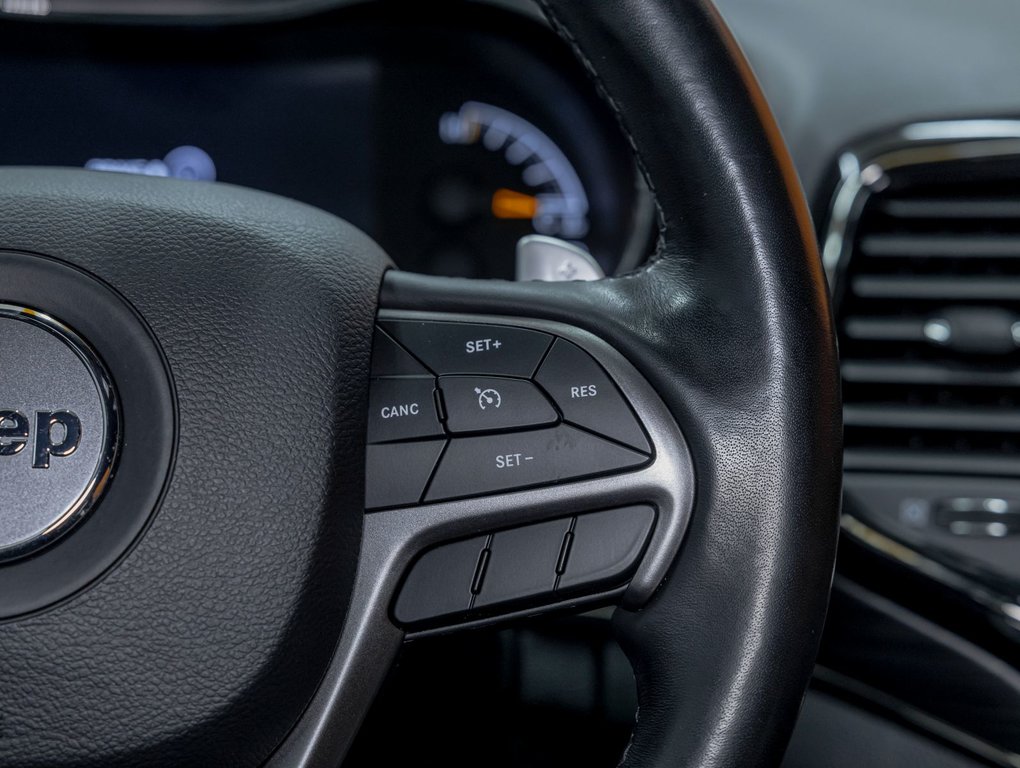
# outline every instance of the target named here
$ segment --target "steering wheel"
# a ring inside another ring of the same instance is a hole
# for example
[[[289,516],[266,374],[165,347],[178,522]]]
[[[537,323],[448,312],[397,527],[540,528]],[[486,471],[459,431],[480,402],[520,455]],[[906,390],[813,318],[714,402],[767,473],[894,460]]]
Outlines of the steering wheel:
[[[545,14],[590,72],[629,138],[657,203],[661,233],[655,256],[633,274],[587,283],[513,283],[444,279],[401,273],[373,242],[344,221],[289,200],[226,185],[52,169],[0,170],[0,755],[5,766],[335,766],[341,761],[406,636],[599,603],[617,603],[614,628],[636,671],[640,707],[624,767],[774,765],[781,758],[811,673],[833,571],[841,481],[841,422],[836,347],[826,288],[806,207],[788,156],[748,67],[707,0],[545,1]]]

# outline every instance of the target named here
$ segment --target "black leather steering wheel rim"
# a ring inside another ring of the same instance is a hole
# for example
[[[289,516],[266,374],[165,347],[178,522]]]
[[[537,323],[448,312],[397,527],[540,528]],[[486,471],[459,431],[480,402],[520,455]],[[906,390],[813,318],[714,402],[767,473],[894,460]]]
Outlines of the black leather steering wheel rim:
[[[675,562],[649,601],[618,609],[614,626],[637,674],[640,710],[624,763],[627,767],[774,765],[782,754],[811,673],[833,573],[841,484],[841,424],[836,346],[825,283],[804,201],[782,141],[740,53],[708,0],[624,0],[594,3],[542,0],[550,21],[586,65],[629,137],[659,208],[661,239],[651,261],[633,274],[591,283],[527,284],[430,278],[396,271],[374,244],[346,223],[298,204],[249,190],[79,171],[0,169],[0,249],[22,264],[61,262],[71,282],[114,297],[158,353],[174,400],[175,431],[164,448],[174,456],[133,534],[102,573],[50,605],[0,621],[0,753],[10,766],[210,765],[331,766],[341,760],[404,635],[389,619],[390,582],[368,595],[376,602],[369,618],[358,614],[359,589],[385,552],[366,538],[381,525],[363,518],[366,420],[372,329],[378,308],[523,318],[579,328],[607,343],[647,380],[679,426],[694,466],[695,505]],[[46,312],[45,286],[22,290],[0,281],[0,303]],[[96,515],[33,558],[39,569],[80,541]],[[136,449],[146,413],[126,411],[122,453]],[[377,623],[374,644],[351,640],[370,620]],[[0,581],[16,573],[23,564],[1,562]]]
[[[383,306],[430,310],[530,312],[588,328],[621,349],[650,380],[670,408],[691,445],[697,478],[696,508],[682,552],[658,594],[642,611],[617,611],[616,632],[637,673],[639,704],[635,731],[623,765],[635,768],[778,764],[790,736],[817,652],[834,567],[842,478],[842,426],[837,355],[827,290],[805,200],[783,140],[745,59],[714,7],[706,0],[625,0],[603,4],[542,0],[544,11],[590,72],[630,138],[660,213],[661,236],[655,257],[637,273],[593,284],[543,285],[457,283],[392,272],[384,283]],[[658,314],[649,328],[648,309]]]

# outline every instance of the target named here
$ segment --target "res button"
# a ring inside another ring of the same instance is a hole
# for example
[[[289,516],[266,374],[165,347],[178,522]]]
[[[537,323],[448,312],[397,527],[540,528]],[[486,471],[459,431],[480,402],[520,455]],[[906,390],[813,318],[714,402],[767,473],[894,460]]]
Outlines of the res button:
[[[550,394],[561,410],[565,421],[576,424],[644,452],[650,452],[649,443],[633,412],[615,385],[597,362],[588,354],[573,344],[558,338],[534,378]]]
[[[507,326],[461,323],[390,320],[380,323],[385,330],[437,374],[486,374],[530,378],[550,345],[552,337],[547,334],[531,330]]]

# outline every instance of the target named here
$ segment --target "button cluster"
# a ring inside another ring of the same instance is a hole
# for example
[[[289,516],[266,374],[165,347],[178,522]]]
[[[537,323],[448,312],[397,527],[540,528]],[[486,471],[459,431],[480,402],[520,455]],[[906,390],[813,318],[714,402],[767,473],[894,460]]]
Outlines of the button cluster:
[[[409,320],[381,320],[375,332],[368,423],[366,509],[378,509],[466,497],[633,469],[648,462],[652,448],[633,411],[611,378],[589,354],[571,342],[543,332],[513,326]]]
[[[393,616],[400,625],[415,625],[439,620],[456,621],[554,601],[588,591],[619,586],[632,575],[654,525],[655,513],[652,507],[642,505],[598,512],[515,528],[436,547],[422,555],[409,571],[394,605]]]

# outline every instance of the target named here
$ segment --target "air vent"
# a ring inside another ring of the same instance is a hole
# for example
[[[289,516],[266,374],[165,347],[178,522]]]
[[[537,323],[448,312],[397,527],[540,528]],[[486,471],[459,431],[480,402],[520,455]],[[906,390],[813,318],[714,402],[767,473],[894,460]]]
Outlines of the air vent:
[[[873,183],[858,185],[849,214],[836,231],[845,235],[838,248],[838,266],[826,256],[837,286],[837,320],[841,349],[845,406],[846,469],[859,471],[1020,476],[1020,162],[1015,155],[1002,154],[1003,141],[916,146],[885,155],[896,162],[872,164],[859,174]],[[980,152],[974,149],[991,144],[998,151]]]

